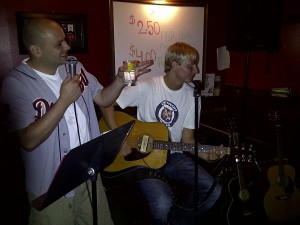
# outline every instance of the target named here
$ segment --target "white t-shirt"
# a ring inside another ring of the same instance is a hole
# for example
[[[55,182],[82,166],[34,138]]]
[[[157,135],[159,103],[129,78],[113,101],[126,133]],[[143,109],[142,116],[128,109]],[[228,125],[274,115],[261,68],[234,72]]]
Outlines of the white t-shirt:
[[[195,101],[193,93],[194,93],[193,88],[186,84],[184,84],[182,88],[178,90],[172,90],[167,87],[162,76],[156,76],[138,80],[136,86],[125,87],[117,100],[118,105],[123,109],[129,106],[137,106],[137,119],[144,122],[160,122],[164,124],[168,127],[170,140],[174,142],[180,142],[182,137],[182,132],[183,128],[195,129]],[[201,99],[199,99],[199,110],[198,108],[199,115],[198,117],[200,121]]]
[[[89,131],[87,125],[87,121],[84,115],[81,110],[75,102],[76,108],[76,112],[75,114],[74,104],[71,104],[67,109],[64,114],[67,123],[70,139],[70,148],[72,149],[90,140],[90,136]],[[60,94],[60,89],[62,81],[60,75],[59,77],[58,69],[55,74],[56,75],[51,75],[43,73],[34,69],[33,69],[46,83],[53,92],[58,99]],[[80,139],[81,143],[79,143],[78,130],[79,128],[80,135]],[[76,117],[78,121],[78,128],[77,126]],[[26,64],[26,61],[25,60],[22,62]]]

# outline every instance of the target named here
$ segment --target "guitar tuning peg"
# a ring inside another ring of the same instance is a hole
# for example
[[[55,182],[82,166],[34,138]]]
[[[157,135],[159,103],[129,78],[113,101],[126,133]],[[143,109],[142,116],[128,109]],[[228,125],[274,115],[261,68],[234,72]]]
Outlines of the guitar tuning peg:
[[[241,160],[242,162],[246,162],[247,160],[247,155],[243,154],[242,153]]]
[[[253,156],[250,154],[248,157],[247,163],[248,162],[253,162]]]
[[[249,151],[253,151],[253,146],[252,143],[249,147]]]
[[[240,157],[237,155],[235,155],[235,162],[240,162]]]

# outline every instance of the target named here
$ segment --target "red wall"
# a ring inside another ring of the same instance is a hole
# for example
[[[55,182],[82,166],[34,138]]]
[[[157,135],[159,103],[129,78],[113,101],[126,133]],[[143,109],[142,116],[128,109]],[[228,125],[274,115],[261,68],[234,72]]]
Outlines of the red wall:
[[[283,0],[283,6],[282,8],[280,41],[279,51],[272,53],[268,53],[265,51],[253,51],[245,52],[230,51],[230,68],[222,72],[223,83],[236,86],[246,86],[252,89],[270,90],[274,87],[287,87],[291,88],[295,95],[299,96],[300,94],[300,46],[300,2],[297,0]],[[298,21],[293,23],[289,20],[296,15],[298,17]],[[246,63],[249,63],[249,69],[246,68]],[[248,81],[244,82],[247,75]],[[249,53],[249,57],[247,59],[247,53]]]
[[[0,82],[4,75],[20,62],[20,60],[27,56],[23,55],[19,55],[18,49],[17,34],[15,16],[15,11],[50,13],[71,13],[86,14],[87,16],[88,53],[84,54],[73,54],[82,62],[83,62],[87,70],[97,76],[97,77],[104,86],[110,82],[110,64],[109,29],[109,0],[102,1],[96,0],[75,1],[71,0],[58,1],[54,0],[53,1],[25,0],[0,0],[0,71]]]
[[[13,67],[19,63],[24,56],[18,54],[17,34],[15,16],[15,11],[54,13],[78,13],[87,15],[88,45],[88,54],[77,54],[76,57],[83,62],[86,68],[95,75],[103,85],[107,85],[110,81],[111,60],[109,43],[110,39],[109,28],[109,0],[102,1],[94,0],[88,0],[79,3],[70,0],[60,1],[55,0],[46,2],[35,0],[0,0],[0,81],[7,72]],[[291,87],[297,95],[300,95],[300,57],[300,19],[298,24],[294,24],[284,23],[282,27],[280,51],[276,53],[269,54],[264,51],[256,52],[250,52],[248,76],[248,88],[269,90],[273,87]],[[221,75],[223,83],[238,86],[244,86],[246,56],[246,52],[230,52],[230,68],[223,71],[218,71],[216,65],[216,48],[220,47],[227,44],[229,9],[229,0],[208,0],[208,16],[207,39],[206,62],[206,73],[216,73]],[[300,2],[297,0],[283,0],[284,21],[291,15],[300,14]],[[192,2],[197,0],[188,0]]]
[[[282,28],[281,37],[281,44],[279,52],[271,54],[264,51],[250,51],[248,61],[247,60],[247,52],[230,52],[230,67],[225,73],[223,77],[224,83],[234,85],[241,86],[245,86],[245,77],[248,76],[248,80],[247,87],[254,89],[270,90],[274,87],[290,87],[298,97],[300,94],[300,51],[300,20],[298,24],[284,24]],[[246,63],[249,62],[249,69],[246,71]]]

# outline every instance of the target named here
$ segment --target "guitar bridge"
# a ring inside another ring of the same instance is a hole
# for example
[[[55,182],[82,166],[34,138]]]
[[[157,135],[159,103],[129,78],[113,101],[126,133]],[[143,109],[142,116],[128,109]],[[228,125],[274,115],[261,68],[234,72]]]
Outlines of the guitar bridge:
[[[250,211],[245,211],[244,213],[243,211],[243,216],[248,216],[252,215],[252,212]]]
[[[280,196],[276,196],[275,199],[280,200],[286,200],[290,198],[290,196],[288,195],[278,195]]]

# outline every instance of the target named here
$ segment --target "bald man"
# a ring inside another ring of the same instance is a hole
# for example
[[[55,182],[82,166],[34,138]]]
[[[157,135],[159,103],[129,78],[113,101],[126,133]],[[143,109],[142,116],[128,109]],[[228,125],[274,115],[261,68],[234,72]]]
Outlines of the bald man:
[[[29,57],[24,60],[5,77],[1,91],[1,102],[9,106],[9,118],[11,122],[10,130],[17,138],[25,168],[26,180],[26,189],[30,202],[41,195],[46,193],[53,178],[64,157],[74,148],[99,136],[100,134],[94,103],[99,106],[109,106],[116,100],[124,86],[124,79],[123,72],[126,68],[120,67],[117,76],[111,84],[105,88],[97,81],[96,77],[88,72],[79,61],[76,65],[76,74],[72,77],[68,72],[66,64],[68,52],[71,48],[65,40],[65,35],[61,26],[54,21],[47,19],[33,19],[27,23],[24,29],[23,38]],[[87,181],[41,211],[31,207],[29,218],[29,225],[93,225],[93,215],[91,197],[91,183]],[[98,224],[105,225],[113,224],[105,192],[99,175],[97,180],[98,218]],[[145,61],[138,65],[140,75],[149,71],[148,66],[152,65],[153,61]]]

